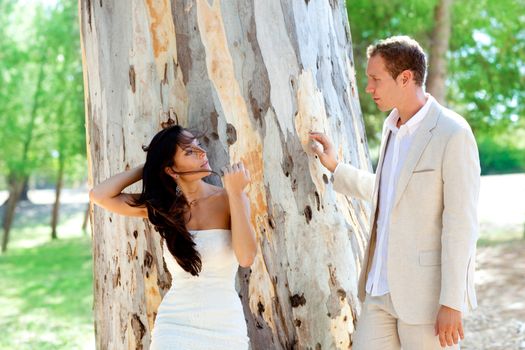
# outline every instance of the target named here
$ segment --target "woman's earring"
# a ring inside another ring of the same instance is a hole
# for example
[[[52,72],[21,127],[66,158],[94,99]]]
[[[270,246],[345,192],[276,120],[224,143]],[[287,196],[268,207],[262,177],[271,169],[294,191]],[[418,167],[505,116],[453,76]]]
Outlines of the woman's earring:
[[[180,196],[182,192],[179,186],[177,186],[176,189],[176,196]]]

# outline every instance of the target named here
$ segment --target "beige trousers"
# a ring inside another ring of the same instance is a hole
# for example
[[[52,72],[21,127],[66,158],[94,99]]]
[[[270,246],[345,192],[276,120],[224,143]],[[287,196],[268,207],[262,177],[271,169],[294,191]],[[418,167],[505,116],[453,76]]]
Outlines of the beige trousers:
[[[359,317],[353,339],[352,350],[398,350],[402,348],[404,350],[442,350],[438,336],[435,335],[434,324],[411,325],[403,322],[397,315],[394,309],[391,298],[389,293],[382,296],[373,297],[367,294],[365,300],[360,317]],[[451,347],[446,347],[447,350],[459,350],[459,344]]]

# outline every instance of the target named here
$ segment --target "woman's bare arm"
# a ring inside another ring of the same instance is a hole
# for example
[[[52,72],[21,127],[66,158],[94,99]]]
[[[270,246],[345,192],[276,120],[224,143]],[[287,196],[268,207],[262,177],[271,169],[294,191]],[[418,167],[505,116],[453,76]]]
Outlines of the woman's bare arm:
[[[123,190],[130,185],[142,179],[143,165],[142,165],[135,168],[122,172],[107,179],[94,187],[89,193],[90,201],[105,209],[115,213],[127,216],[148,217],[146,207],[134,207],[128,204],[129,203],[139,196],[139,194],[122,193]]]
[[[239,264],[243,267],[249,267],[253,262],[257,252],[257,248],[254,231],[250,221],[250,204],[247,196],[243,191],[245,187],[250,181],[250,177],[249,173],[244,167],[243,163],[239,163],[223,168],[224,176],[223,181],[228,197],[231,221],[232,241],[232,245]]]

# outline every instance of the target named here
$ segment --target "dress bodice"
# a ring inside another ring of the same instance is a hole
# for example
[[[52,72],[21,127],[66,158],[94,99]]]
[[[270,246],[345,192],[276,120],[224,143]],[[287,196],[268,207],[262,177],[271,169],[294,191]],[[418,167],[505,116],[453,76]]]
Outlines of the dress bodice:
[[[208,229],[204,230],[189,230],[196,244],[196,249],[200,254],[202,265],[202,269],[198,276],[194,276],[182,269],[170,252],[164,243],[163,253],[167,268],[171,274],[174,286],[183,283],[195,280],[201,281],[210,279],[216,282],[220,280],[229,283],[233,285],[238,266],[238,263],[232,248],[232,244],[231,231],[227,229]]]

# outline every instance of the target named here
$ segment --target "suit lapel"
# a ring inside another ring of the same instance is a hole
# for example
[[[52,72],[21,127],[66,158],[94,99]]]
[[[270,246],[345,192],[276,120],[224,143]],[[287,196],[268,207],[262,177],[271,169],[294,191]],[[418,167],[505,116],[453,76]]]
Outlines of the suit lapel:
[[[432,131],[436,125],[438,119],[441,113],[441,110],[437,102],[434,102],[431,107],[426,117],[422,121],[420,126],[417,130],[404,163],[403,168],[401,169],[395,192],[395,198],[393,207],[395,207],[405,190],[413,171],[425,149],[432,137]]]
[[[385,127],[385,131],[383,133],[382,142],[379,155],[378,163],[375,174],[376,174],[375,181],[373,197],[373,215],[376,209],[379,189],[380,178],[385,154],[387,145],[391,136],[391,131]]]

